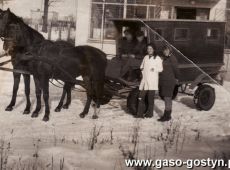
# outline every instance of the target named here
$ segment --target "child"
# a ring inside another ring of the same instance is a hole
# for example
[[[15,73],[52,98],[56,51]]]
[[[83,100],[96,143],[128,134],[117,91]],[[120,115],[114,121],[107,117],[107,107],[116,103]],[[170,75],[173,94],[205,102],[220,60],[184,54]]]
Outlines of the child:
[[[155,52],[155,48],[153,44],[148,44],[147,47],[147,53],[148,53],[144,58],[140,67],[140,68],[142,72],[142,78],[141,83],[139,89],[140,90],[138,107],[137,116],[138,117],[145,117],[149,118],[153,117],[154,102],[155,92],[157,89],[158,91],[159,73],[163,71],[162,60],[159,56],[157,56]],[[145,103],[145,99],[147,96],[148,107],[146,113],[144,109]]]
[[[167,121],[168,121],[171,119],[172,107],[172,98],[174,90],[175,87],[178,82],[179,76],[180,72],[179,74],[178,64],[177,60],[175,56],[171,54],[171,48],[166,46],[163,51],[163,70],[159,78],[160,90],[160,94],[164,99],[165,104],[165,108],[164,115],[159,119],[158,120],[162,122]]]

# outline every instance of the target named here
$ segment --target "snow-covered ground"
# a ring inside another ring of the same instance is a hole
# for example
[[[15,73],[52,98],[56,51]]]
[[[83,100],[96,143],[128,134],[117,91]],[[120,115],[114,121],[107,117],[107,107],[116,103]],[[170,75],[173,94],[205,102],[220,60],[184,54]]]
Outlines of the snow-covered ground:
[[[65,169],[88,170],[114,170],[133,169],[125,167],[124,158],[130,156],[137,158],[149,158],[153,159],[162,158],[178,158],[182,159],[193,158],[229,158],[230,152],[229,142],[230,138],[230,93],[221,87],[215,86],[217,98],[215,105],[211,111],[197,111],[192,101],[192,97],[180,94],[173,103],[173,121],[165,123],[160,123],[157,120],[163,111],[163,102],[157,98],[155,104],[155,113],[154,118],[148,119],[136,119],[125,112],[126,100],[113,99],[109,104],[102,106],[100,112],[98,120],[92,120],[93,109],[91,108],[87,117],[82,120],[78,115],[83,109],[85,98],[85,93],[72,91],[72,103],[69,110],[62,110],[59,114],[53,111],[59,100],[62,90],[50,85],[50,96],[51,114],[50,121],[46,123],[42,121],[44,110],[43,108],[38,118],[34,119],[27,115],[22,115],[25,105],[24,88],[22,79],[18,93],[17,104],[12,112],[5,112],[5,107],[10,103],[13,82],[12,73],[0,71],[0,75],[0,140],[0,146],[5,149],[0,150],[3,159],[7,159],[7,163],[2,165],[16,169],[23,169],[23,167],[30,167],[35,166],[39,169],[60,169],[63,164]],[[31,81],[31,92],[32,108],[35,109],[35,97],[33,81]],[[230,82],[225,82],[225,88],[230,91]],[[195,169],[206,169],[202,167]]]
[[[192,97],[180,94],[173,103],[173,119],[171,122],[163,123],[156,121],[163,112],[164,104],[160,99],[156,99],[155,106],[155,113],[154,118],[148,119],[136,119],[126,113],[126,101],[123,99],[113,99],[109,104],[102,106],[100,112],[98,121],[91,119],[94,110],[91,108],[87,117],[82,120],[78,115],[83,109],[86,98],[84,92],[72,91],[72,104],[68,110],[62,110],[59,114],[53,111],[57,105],[60,98],[62,89],[50,85],[50,100],[51,112],[50,121],[45,123],[42,119],[44,112],[44,106],[39,116],[36,120],[28,115],[22,115],[25,105],[24,86],[22,78],[21,81],[16,104],[12,112],[6,112],[5,108],[9,103],[11,98],[13,82],[13,78],[12,73],[8,72],[0,71],[0,166],[7,166],[7,169],[32,169],[32,167],[37,167],[37,169],[62,169],[63,164],[64,169],[75,170],[119,170],[132,169],[125,166],[124,159],[128,157],[156,159],[159,158],[178,158],[183,159],[194,158],[224,158],[226,159],[230,157],[230,96],[230,82],[225,82],[224,88],[216,85],[214,86],[216,91],[216,101],[214,107],[209,111],[197,111],[193,103]],[[33,80],[31,80],[31,93],[32,109],[34,109],[36,104]],[[7,60],[0,58],[0,62]],[[6,67],[12,67],[9,63]],[[195,169],[206,169],[202,167]]]

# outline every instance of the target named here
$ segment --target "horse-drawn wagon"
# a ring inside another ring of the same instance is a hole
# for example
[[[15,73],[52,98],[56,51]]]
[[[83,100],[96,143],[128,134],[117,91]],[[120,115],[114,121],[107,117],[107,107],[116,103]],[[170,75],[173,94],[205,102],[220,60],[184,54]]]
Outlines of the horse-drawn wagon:
[[[222,83],[223,81],[225,71],[221,69],[224,64],[224,54],[225,32],[225,22],[209,21],[176,20],[151,20],[129,19],[112,19],[112,20],[117,31],[117,37],[122,37],[123,31],[128,28],[134,32],[139,30],[143,30],[148,43],[154,43],[158,52],[161,52],[164,46],[170,46],[172,50],[173,55],[175,55],[179,63],[179,68],[181,73],[179,81],[179,85],[175,88],[175,96],[176,96],[179,88],[181,92],[185,93],[188,87],[193,90],[189,94],[193,96],[196,107],[200,110],[210,110],[215,102],[215,91],[213,87],[208,84],[211,83]],[[123,81],[122,82],[120,76],[121,62],[114,62],[115,58],[108,62],[107,71],[107,76],[110,80],[106,82],[109,83],[109,88],[110,92],[112,83],[112,90],[116,96],[125,93],[130,92],[127,101],[128,109],[132,111],[136,104],[137,100],[137,89],[138,83]],[[119,38],[117,38],[116,45],[119,45]]]
[[[80,84],[86,87],[87,91],[87,102],[84,110],[79,116],[84,117],[88,112],[90,103],[92,99],[97,102],[97,106],[108,103],[113,96],[127,97],[127,107],[131,112],[135,112],[137,104],[139,82],[141,78],[139,66],[132,70],[135,74],[133,81],[126,81],[121,75],[121,69],[124,64],[118,56],[113,59],[108,61],[106,75],[105,74],[106,60],[105,53],[95,48],[87,46],[83,46],[73,47],[68,44],[61,42],[61,49],[59,52],[60,42],[52,42],[45,40],[42,35],[28,26],[17,16],[8,11],[1,11],[0,24],[0,36],[10,48],[12,43],[18,48],[13,48],[14,52],[12,57],[12,61],[16,60],[22,62],[30,63],[37,62],[49,67],[48,71],[43,70],[39,72],[39,76],[45,76],[45,81],[43,89],[48,96],[48,80],[51,78],[64,80],[65,83],[76,84]],[[198,109],[205,110],[211,109],[215,101],[215,90],[207,83],[217,83],[223,81],[221,68],[224,64],[225,22],[180,20],[151,20],[129,19],[113,19],[114,26],[116,27],[117,35],[116,45],[119,46],[119,38],[122,38],[123,29],[128,28],[133,30],[133,32],[140,30],[144,30],[147,43],[154,43],[159,53],[165,45],[170,47],[173,55],[175,55],[179,62],[179,67],[181,74],[179,81],[179,85],[175,87],[175,97],[180,86],[182,92],[186,91],[187,86],[196,91],[192,94],[194,97],[194,101]],[[11,69],[0,67],[1,70],[11,71],[20,74],[29,74],[28,70],[16,69],[18,68]],[[71,100],[70,91],[71,85],[67,89],[63,88],[63,94],[60,101],[62,107],[65,94],[69,95],[68,106]],[[47,122],[49,113],[48,97],[45,95],[46,111],[45,119]],[[12,102],[7,109],[12,110],[17,96],[13,94]],[[39,90],[38,103],[40,111],[40,83],[38,83],[37,88]],[[83,75],[83,82],[75,80],[78,75]],[[37,69],[32,66],[31,70],[36,72],[33,76],[37,76]],[[26,107],[25,111],[28,114],[30,110]],[[36,107],[35,116],[38,116],[38,111]],[[66,66],[62,61],[70,62]],[[1,66],[10,61],[0,63]],[[46,50],[49,46],[50,43],[50,52]],[[104,96],[101,95],[104,86]],[[90,81],[95,80],[94,86]],[[60,73],[55,78],[55,73]],[[30,109],[29,99],[27,103]],[[80,72],[76,70],[79,66]],[[74,68],[68,72],[67,69]],[[63,47],[67,45],[67,50]],[[59,55],[54,55],[55,51]],[[75,63],[71,62],[70,57]],[[101,89],[99,91],[93,88]]]

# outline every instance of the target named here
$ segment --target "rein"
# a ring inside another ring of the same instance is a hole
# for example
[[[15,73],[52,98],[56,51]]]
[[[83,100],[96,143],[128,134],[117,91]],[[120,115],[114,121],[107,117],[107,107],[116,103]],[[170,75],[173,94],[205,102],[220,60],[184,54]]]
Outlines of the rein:
[[[61,86],[62,84],[62,87],[57,85],[53,82],[53,79],[48,81],[54,86],[58,88],[62,88],[63,89],[64,88],[64,84],[63,84],[58,80],[55,79],[55,81],[59,83]],[[74,87],[71,89],[78,92],[87,92],[84,90],[82,90],[78,88]]]
[[[0,57],[1,58],[2,58],[8,55],[7,53],[3,53],[5,54],[1,54]]]
[[[0,70],[3,70],[4,71],[17,73],[30,75],[30,72],[24,71],[25,70],[14,69],[2,67],[0,67]]]
[[[2,66],[11,62],[12,60],[11,59],[0,63],[0,66]]]

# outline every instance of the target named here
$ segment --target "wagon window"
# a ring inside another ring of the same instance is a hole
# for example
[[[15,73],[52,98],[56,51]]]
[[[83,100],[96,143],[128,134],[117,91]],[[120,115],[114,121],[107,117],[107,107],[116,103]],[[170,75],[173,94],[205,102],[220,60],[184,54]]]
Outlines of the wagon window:
[[[176,28],[174,34],[174,40],[177,41],[184,41],[188,40],[189,36],[189,30],[185,28]]]
[[[207,31],[207,35],[206,35],[208,40],[217,40],[219,37],[219,30],[218,29],[214,29],[208,28]]]
[[[159,35],[163,37],[164,35],[163,29],[158,28],[154,30],[159,34]],[[159,36],[158,35],[154,35],[154,40],[156,41],[160,41],[161,40]]]

